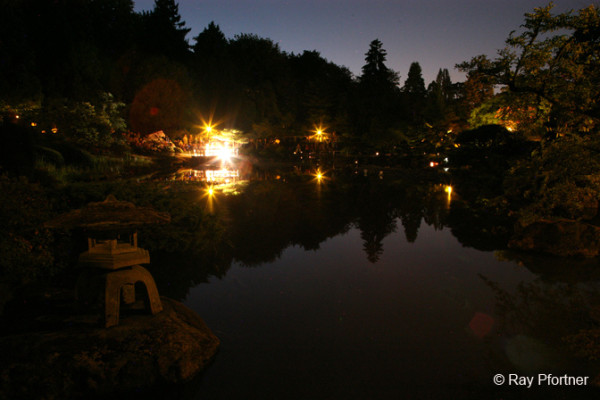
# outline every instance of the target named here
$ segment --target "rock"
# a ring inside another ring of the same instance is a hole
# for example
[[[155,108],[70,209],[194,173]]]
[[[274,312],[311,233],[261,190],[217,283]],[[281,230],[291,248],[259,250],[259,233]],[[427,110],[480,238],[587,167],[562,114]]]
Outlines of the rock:
[[[600,227],[579,221],[569,220],[541,220],[533,223],[523,228],[516,230],[515,234],[508,244],[508,247],[513,249],[534,251],[546,253],[559,256],[575,256],[594,257],[600,255]]]
[[[148,391],[154,387],[188,382],[202,371],[213,358],[219,345],[219,340],[209,329],[200,317],[179,302],[162,297],[164,310],[156,315],[134,314],[122,316],[119,325],[108,329],[99,327],[96,315],[49,315],[37,318],[38,326],[28,324],[25,332],[13,333],[0,337],[0,351],[3,361],[0,367],[0,398],[65,399],[79,397],[85,398],[118,395]]]

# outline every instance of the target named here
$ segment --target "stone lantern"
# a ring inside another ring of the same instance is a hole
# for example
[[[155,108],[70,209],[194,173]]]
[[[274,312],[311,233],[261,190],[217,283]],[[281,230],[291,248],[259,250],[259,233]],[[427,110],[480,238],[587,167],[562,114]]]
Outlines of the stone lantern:
[[[103,311],[104,327],[110,327],[118,324],[121,303],[131,307],[136,301],[136,286],[145,288],[145,307],[152,315],[162,311],[162,306],[156,285],[149,271],[139,264],[149,264],[150,260],[148,251],[137,246],[137,228],[144,225],[170,222],[170,215],[145,207],[137,207],[129,202],[117,200],[112,194],[102,202],[91,203],[81,209],[71,211],[56,218],[45,225],[51,228],[81,228],[88,237],[88,250],[80,254],[79,263],[82,269],[76,288],[76,296],[80,302],[88,304],[99,304]]]

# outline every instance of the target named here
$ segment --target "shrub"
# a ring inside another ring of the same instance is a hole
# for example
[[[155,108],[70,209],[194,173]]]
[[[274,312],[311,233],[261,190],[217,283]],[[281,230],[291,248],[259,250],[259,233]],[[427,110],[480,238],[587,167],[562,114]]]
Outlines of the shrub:
[[[0,175],[0,225],[0,276],[4,279],[14,281],[27,281],[44,276],[50,276],[57,272],[57,267],[54,263],[51,232],[42,227],[43,223],[49,219],[52,214],[50,201],[40,185],[31,183],[25,178],[10,178],[6,175]]]

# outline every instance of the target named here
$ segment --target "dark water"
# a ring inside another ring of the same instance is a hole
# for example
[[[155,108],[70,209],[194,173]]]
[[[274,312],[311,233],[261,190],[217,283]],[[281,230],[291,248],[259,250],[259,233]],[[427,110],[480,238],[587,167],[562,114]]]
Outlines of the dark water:
[[[214,362],[204,374],[191,397],[198,399],[275,399],[534,398],[589,398],[599,393],[590,390],[592,377],[599,373],[598,365],[574,356],[581,343],[570,345],[564,340],[593,325],[590,311],[599,304],[598,261],[576,261],[515,254],[502,250],[505,239],[498,221],[467,206],[456,187],[450,198],[444,185],[434,183],[418,184],[375,176],[316,182],[310,180],[252,182],[236,196],[218,200],[219,211],[229,221],[232,250],[223,265],[189,288],[183,302],[198,313],[223,343]],[[589,377],[587,387],[538,384],[539,373]],[[496,374],[536,378],[530,389],[492,382]]]

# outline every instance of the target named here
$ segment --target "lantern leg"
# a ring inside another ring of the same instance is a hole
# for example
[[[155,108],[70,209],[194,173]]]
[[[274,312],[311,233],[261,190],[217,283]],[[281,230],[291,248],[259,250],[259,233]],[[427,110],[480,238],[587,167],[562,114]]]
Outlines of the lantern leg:
[[[151,274],[144,268],[138,265],[135,265],[130,268],[113,271],[106,273],[105,277],[104,322],[105,328],[119,324],[119,318],[121,295],[123,292],[123,299],[126,304],[135,298],[135,284],[140,282],[144,285],[147,296],[146,308],[152,315],[162,311],[162,306],[157,288]]]

